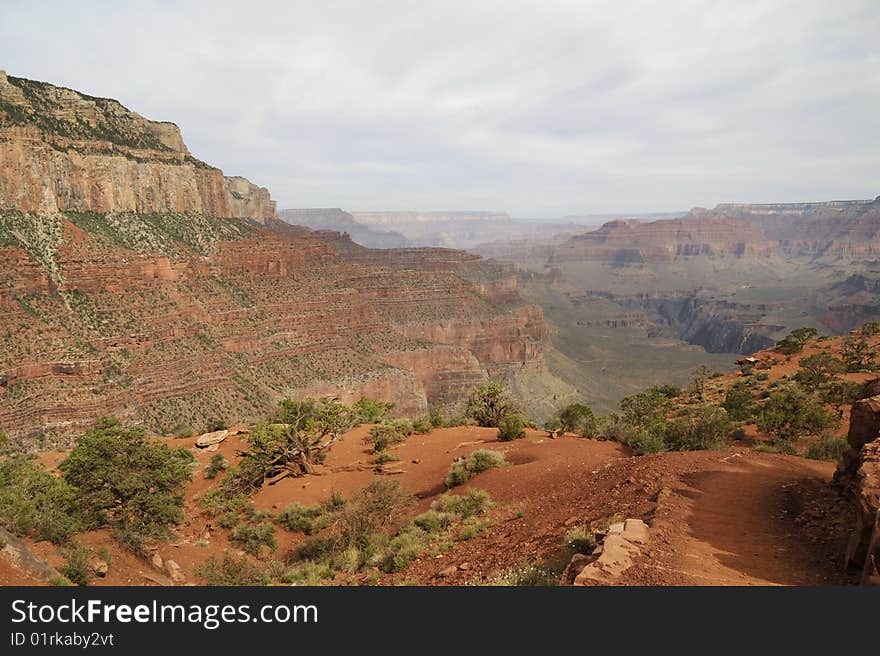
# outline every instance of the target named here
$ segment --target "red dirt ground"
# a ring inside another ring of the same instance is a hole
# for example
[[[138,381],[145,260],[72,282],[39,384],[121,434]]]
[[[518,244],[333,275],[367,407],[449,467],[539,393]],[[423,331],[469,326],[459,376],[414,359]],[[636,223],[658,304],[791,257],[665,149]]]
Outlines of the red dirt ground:
[[[485,471],[457,490],[486,489],[498,505],[490,514],[491,525],[471,540],[456,542],[435,556],[423,556],[398,575],[377,575],[379,583],[463,584],[486,580],[525,564],[550,560],[559,554],[565,534],[574,526],[600,527],[612,518],[639,517],[656,526],[654,540],[619,583],[642,585],[689,585],[842,584],[850,581],[837,562],[846,533],[847,508],[827,487],[834,465],[793,457],[754,452],[745,447],[705,452],[666,453],[634,458],[619,444],[566,436],[552,441],[544,431],[528,431],[526,438],[512,442],[497,442],[495,430],[460,426],[411,437],[393,451],[401,460],[386,467],[418,501],[409,514],[422,513],[443,490],[441,480],[455,459],[482,447],[503,451],[511,466]],[[363,426],[346,434],[333,448],[317,475],[288,479],[260,491],[253,499],[258,508],[277,511],[293,501],[309,504],[325,501],[334,490],[348,498],[377,475],[364,439],[369,427]],[[211,555],[233,549],[224,531],[198,509],[198,498],[215,482],[204,480],[203,468],[213,454],[199,449],[195,454],[199,464],[187,494],[187,518],[180,530],[180,539],[159,548],[163,558],[176,560],[191,582],[199,582],[194,570]],[[108,577],[94,580],[95,585],[154,585],[168,582],[151,565],[118,548],[106,531],[96,531],[77,538],[94,549],[105,544],[113,556]],[[64,561],[53,544],[34,544],[33,551],[57,567]],[[0,561],[0,584],[35,584]],[[304,537],[279,529],[279,557],[285,554]],[[243,444],[237,435],[222,443],[219,451],[232,461]],[[194,438],[167,440],[174,445],[194,448]],[[61,460],[60,454],[44,454],[43,461],[51,465]],[[665,487],[673,493],[658,507],[658,494]],[[361,583],[366,576],[360,575],[336,583]],[[208,547],[195,544],[206,539]]]

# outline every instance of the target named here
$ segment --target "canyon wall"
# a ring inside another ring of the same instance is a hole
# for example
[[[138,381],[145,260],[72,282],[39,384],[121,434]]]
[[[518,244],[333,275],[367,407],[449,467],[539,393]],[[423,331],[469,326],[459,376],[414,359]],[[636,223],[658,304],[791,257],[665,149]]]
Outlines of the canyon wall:
[[[221,171],[194,158],[185,146],[179,129],[174,123],[151,121],[127,109],[115,100],[89,96],[69,89],[6,75],[0,70],[0,208],[15,208],[26,212],[67,210],[100,212],[125,211],[144,213],[175,212],[197,212],[213,216],[263,219],[275,216],[275,207],[267,191],[249,183],[243,178],[226,178]]]

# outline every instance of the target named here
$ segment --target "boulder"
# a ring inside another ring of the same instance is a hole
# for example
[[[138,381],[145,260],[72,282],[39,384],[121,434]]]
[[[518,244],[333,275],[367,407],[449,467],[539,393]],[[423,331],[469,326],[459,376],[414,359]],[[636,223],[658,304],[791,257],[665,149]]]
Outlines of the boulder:
[[[165,563],[166,569],[171,579],[175,583],[186,583],[186,577],[181,567],[173,560],[167,560]]]
[[[572,585],[577,577],[586,566],[590,564],[594,559],[589,556],[581,554],[574,554],[566,568],[561,575],[560,584],[563,585]]]
[[[859,449],[866,444],[875,440],[880,436],[880,395],[870,397],[858,400],[854,402],[851,410],[848,442],[851,448]]]
[[[862,568],[862,582],[874,581],[880,567],[880,438],[862,447],[860,452],[859,467],[849,481],[848,490],[855,500],[856,508],[856,522],[847,545],[846,560],[847,564],[854,565]]]
[[[647,543],[649,539],[649,529],[646,523],[640,519],[627,519],[624,523],[622,535],[627,540],[632,543],[643,545]]]
[[[97,577],[102,578],[106,577],[109,569],[108,563],[104,560],[99,558],[92,561],[90,565],[91,570]]]
[[[224,441],[229,435],[229,430],[221,430],[204,434],[198,437],[196,441],[196,446],[200,448],[206,448]]]
[[[152,555],[151,562],[154,568],[160,570],[164,570],[164,562],[162,556],[157,552]]]
[[[589,585],[595,583],[606,584],[611,583],[633,565],[633,559],[639,552],[639,548],[634,544],[630,542],[620,534],[610,532],[603,544],[603,550],[598,559],[584,567],[574,580],[573,585]]]

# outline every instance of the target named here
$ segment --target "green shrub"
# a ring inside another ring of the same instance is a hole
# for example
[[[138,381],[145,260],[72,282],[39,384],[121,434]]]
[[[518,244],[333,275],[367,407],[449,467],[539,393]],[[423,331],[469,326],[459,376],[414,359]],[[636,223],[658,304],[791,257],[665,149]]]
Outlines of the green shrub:
[[[295,553],[297,560],[307,560],[320,561],[333,554],[336,547],[336,542],[333,536],[315,536],[305,540],[297,546]]]
[[[178,424],[172,429],[172,433],[175,437],[180,438],[185,438],[193,436],[196,432],[192,426],[188,424]]]
[[[430,434],[434,427],[430,416],[424,416],[412,420],[412,425],[414,433],[419,434]]]
[[[584,526],[570,530],[566,535],[564,544],[568,553],[573,554],[591,554],[596,548],[598,544],[594,533],[589,531]]]
[[[69,587],[75,584],[66,577],[62,575],[55,575],[48,578],[47,582],[49,586],[58,587]]]
[[[88,527],[109,526],[133,536],[150,537],[163,537],[167,535],[169,527],[182,519],[183,495],[184,489],[191,476],[192,453],[185,449],[171,449],[162,444],[149,440],[141,428],[122,428],[116,420],[103,420],[98,426],[78,438],[76,446],[59,467],[66,482],[77,489],[77,511]]]
[[[341,492],[334,490],[331,494],[327,501],[323,505],[324,512],[330,513],[335,512],[344,508],[346,504],[346,500]]]
[[[196,574],[204,579],[207,585],[214,586],[264,586],[270,582],[269,576],[262,569],[245,557],[236,558],[226,554],[221,561],[214,554],[202,565],[196,569]]]
[[[796,381],[808,386],[818,386],[827,382],[836,374],[842,373],[846,370],[846,366],[843,361],[826,353],[818,353],[801,359],[800,364],[800,369],[795,376]]]
[[[375,424],[385,420],[394,406],[394,404],[367,397],[362,397],[353,405],[352,409],[356,415],[357,419],[357,423],[362,423]]]
[[[212,457],[205,471],[205,479],[214,479],[219,474],[228,469],[228,464],[224,456],[220,453],[216,453]]]
[[[293,502],[284,509],[276,518],[276,522],[285,528],[286,530],[300,532],[310,535],[317,533],[329,524],[329,518],[325,512],[324,506],[316,505],[307,507],[297,502]]]
[[[522,417],[518,415],[510,415],[501,420],[498,427],[498,439],[502,441],[510,441],[516,439],[520,439],[525,437],[525,423]]]
[[[732,430],[732,426],[726,411],[722,408],[708,404],[704,404],[695,410],[690,412],[688,417],[670,422],[664,440],[669,450],[696,450],[720,448],[727,440]]]
[[[293,584],[309,586],[320,585],[323,581],[334,578],[334,571],[328,565],[311,561],[305,561],[298,564],[296,567],[289,569],[279,577],[280,582],[286,584]]]
[[[798,386],[791,385],[771,393],[758,415],[758,427],[763,433],[772,435],[776,438],[786,442],[805,435],[822,433],[839,425],[839,417],[825,409],[821,401],[815,396],[802,391]]]
[[[739,381],[729,388],[722,404],[723,409],[727,412],[730,419],[736,421],[746,421],[753,419],[754,415],[759,408],[753,397],[752,393],[744,382]]]
[[[492,524],[490,521],[485,519],[480,519],[476,517],[469,517],[463,521],[461,529],[455,539],[458,541],[466,541],[472,539]]]
[[[448,489],[465,483],[472,476],[491,468],[503,466],[506,462],[504,455],[497,451],[485,450],[477,450],[465,459],[460,459],[454,463],[444,479],[444,483]]]
[[[259,557],[262,553],[264,546],[273,552],[277,549],[277,543],[274,525],[268,521],[260,521],[253,523],[246,523],[235,527],[231,534],[230,539],[231,543],[242,548],[245,552],[254,556]]]
[[[818,460],[839,461],[848,449],[849,445],[846,439],[828,435],[822,435],[817,442],[809,445],[805,454],[807,458]]]
[[[396,455],[387,451],[382,451],[373,459],[373,463],[378,465],[382,465],[391,462],[395,462],[400,460],[399,456]]]
[[[378,565],[381,570],[390,573],[401,572],[423,552],[426,542],[426,533],[417,527],[409,526],[391,539],[387,548],[378,559]]]
[[[454,514],[462,519],[481,514],[492,508],[493,504],[489,495],[485,490],[472,489],[461,495],[449,493],[444,494],[432,502],[431,507],[435,511],[446,514]]]
[[[339,514],[338,529],[341,547],[363,547],[367,545],[372,534],[378,530],[387,527],[392,520],[414,501],[412,496],[404,492],[398,481],[385,478],[377,478],[359,492],[356,496]]]
[[[585,437],[591,437],[595,435],[597,424],[595,416],[592,410],[586,405],[579,403],[574,403],[564,408],[559,414],[559,422],[563,431],[577,433]]]
[[[87,586],[91,580],[92,574],[90,563],[92,556],[91,550],[81,544],[76,544],[64,552],[65,564],[61,569],[61,574],[74,584],[81,586]]]
[[[406,440],[407,434],[406,432],[407,426],[399,426],[392,423],[384,423],[372,427],[369,432],[368,439],[372,444],[372,449],[373,453],[377,454],[385,450]]]
[[[228,429],[228,425],[227,422],[221,419],[213,419],[208,422],[206,428],[206,432],[210,433]]]
[[[0,524],[17,535],[33,537],[38,540],[47,540],[57,544],[63,544],[82,527],[77,515],[77,504],[76,491],[66,481],[57,479],[38,463],[24,456],[16,455],[0,460]]]
[[[427,533],[437,533],[444,529],[449,527],[457,518],[454,514],[439,512],[436,510],[432,509],[413,518],[411,523]]]
[[[475,389],[468,398],[465,415],[474,420],[479,427],[498,427],[503,419],[518,412],[516,405],[506,391],[503,385],[494,381],[490,381],[484,385]]]
[[[862,389],[862,385],[856,382],[850,381],[833,381],[822,388],[819,392],[822,399],[825,403],[833,404],[839,406],[851,404],[861,397]]]
[[[429,413],[429,417],[431,424],[433,428],[440,428],[446,425],[442,412],[437,408],[432,408]]]

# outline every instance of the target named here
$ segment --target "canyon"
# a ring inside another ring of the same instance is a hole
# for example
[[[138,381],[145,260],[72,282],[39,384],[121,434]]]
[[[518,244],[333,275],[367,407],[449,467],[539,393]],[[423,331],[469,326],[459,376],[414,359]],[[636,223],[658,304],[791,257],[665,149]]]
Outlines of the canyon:
[[[0,428],[19,446],[30,449],[64,445],[100,417],[113,415],[160,433],[203,428],[210,420],[253,421],[265,417],[281,397],[331,395],[350,403],[365,395],[395,403],[395,414],[415,417],[433,407],[456,413],[471,389],[492,375],[532,394],[522,400],[537,417],[551,413],[556,399],[573,396],[575,389],[552,376],[546,367],[547,329],[540,309],[521,300],[515,275],[474,255],[442,248],[371,250],[354,243],[346,233],[291,225],[279,219],[269,191],[241,177],[231,177],[191,156],[176,125],[149,121],[112,100],[3,74],[0,78]]]

